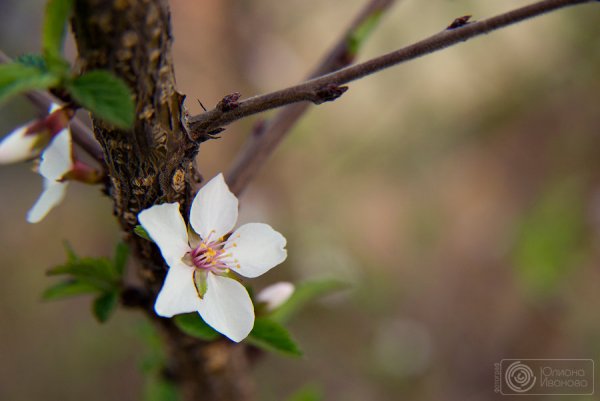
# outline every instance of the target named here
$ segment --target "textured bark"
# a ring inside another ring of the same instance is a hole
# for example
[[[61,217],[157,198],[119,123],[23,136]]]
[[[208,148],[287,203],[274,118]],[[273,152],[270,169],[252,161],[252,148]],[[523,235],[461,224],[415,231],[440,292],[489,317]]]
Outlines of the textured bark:
[[[156,246],[131,234],[136,225],[138,212],[156,203],[179,202],[186,216],[196,179],[194,160],[198,145],[189,139],[184,119],[183,96],[176,91],[171,52],[170,14],[166,0],[76,0],[73,27],[79,52],[78,66],[81,70],[108,69],[126,81],[134,92],[137,116],[134,128],[130,131],[119,130],[94,119],[94,133],[103,148],[110,180],[107,192],[114,201],[114,211],[139,261],[137,269],[144,284],[146,302],[140,302],[150,316],[154,316],[152,302],[161,286],[167,268]],[[245,346],[231,343],[225,340],[209,343],[202,342],[185,335],[175,328],[169,320],[155,318],[165,338],[171,358],[168,370],[180,385],[185,400],[223,401],[249,400],[251,395]]]

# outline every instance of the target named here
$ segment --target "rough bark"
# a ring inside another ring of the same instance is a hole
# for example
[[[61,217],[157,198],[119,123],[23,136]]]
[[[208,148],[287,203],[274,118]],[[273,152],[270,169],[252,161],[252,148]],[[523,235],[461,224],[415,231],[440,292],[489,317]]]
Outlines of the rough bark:
[[[179,202],[186,216],[196,179],[194,163],[198,145],[189,139],[184,119],[183,96],[176,91],[171,51],[170,15],[167,0],[75,0],[73,27],[79,52],[78,66],[81,70],[108,69],[127,82],[135,95],[137,119],[131,131],[116,129],[98,120],[94,120],[94,134],[102,146],[110,180],[107,191],[114,202],[114,212],[138,259],[138,272],[143,281],[146,301],[140,303],[150,316],[154,316],[152,309],[152,301],[160,288],[167,268],[157,248],[151,243],[130,234],[136,225],[138,212],[156,203]],[[155,318],[165,338],[171,359],[168,371],[181,387],[185,400],[230,401],[252,399],[245,347],[224,340],[211,343],[202,342],[184,335],[167,320]]]

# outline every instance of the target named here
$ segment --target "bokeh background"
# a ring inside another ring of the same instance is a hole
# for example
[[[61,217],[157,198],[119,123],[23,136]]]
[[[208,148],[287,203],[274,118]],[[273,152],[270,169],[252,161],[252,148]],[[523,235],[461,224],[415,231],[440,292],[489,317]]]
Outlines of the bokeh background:
[[[599,282],[600,190],[600,30],[598,5],[588,5],[554,13],[459,45],[350,84],[350,91],[336,102],[314,108],[294,130],[241,199],[243,221],[267,221],[288,237],[289,260],[256,283],[256,289],[282,279],[295,281],[332,277],[351,283],[351,289],[313,304],[294,320],[290,328],[306,354],[300,361],[269,354],[255,369],[260,401],[279,401],[308,384],[320,390],[327,400],[500,400],[494,392],[494,363],[504,358],[600,358]],[[23,218],[41,190],[41,180],[26,164],[0,168],[0,399],[8,401],[140,400],[144,378],[139,370],[148,354],[147,330],[139,313],[122,310],[107,324],[99,325],[90,315],[88,298],[46,303],[39,300],[43,289],[53,282],[44,270],[65,260],[62,242],[67,239],[82,256],[109,256],[120,235],[108,201],[96,188],[71,184],[66,201],[38,225],[28,225]],[[211,107],[224,95],[237,90],[249,97],[299,82],[333,43],[365,1],[354,0],[212,0],[194,1],[172,0],[174,52],[179,90],[188,95],[187,105],[193,114],[201,112],[196,99]],[[395,49],[445,28],[454,18],[471,13],[477,20],[523,5],[524,1],[399,0],[364,47],[361,60]],[[0,48],[11,56],[38,51],[43,0],[1,0],[0,5]],[[218,141],[203,144],[198,161],[206,178],[226,169],[259,117],[232,124]],[[0,107],[0,132],[7,132],[37,113],[25,100],[17,99]],[[74,56],[72,40],[67,51]]]

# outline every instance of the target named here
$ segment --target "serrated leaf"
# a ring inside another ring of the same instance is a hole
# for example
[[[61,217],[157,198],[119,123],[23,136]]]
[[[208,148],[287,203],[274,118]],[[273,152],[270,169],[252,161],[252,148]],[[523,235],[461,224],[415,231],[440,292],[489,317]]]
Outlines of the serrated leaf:
[[[278,308],[273,311],[269,317],[273,320],[282,323],[287,321],[308,303],[317,298],[331,293],[337,291],[348,288],[348,284],[342,282],[337,280],[329,279],[328,280],[312,281],[305,282],[297,285],[294,292],[287,301]]]
[[[56,300],[76,296],[87,294],[95,293],[99,292],[97,288],[87,283],[74,280],[69,280],[57,283],[51,286],[45,290],[42,296],[42,300]]]
[[[135,107],[132,98],[131,92],[125,82],[108,71],[102,70],[95,70],[84,74],[66,83],[66,88],[76,101],[99,118],[120,128],[130,128],[133,124],[135,113]]]
[[[149,241],[153,241],[152,240],[147,231],[141,225],[137,225],[134,229],[134,233],[138,236]]]
[[[173,320],[176,326],[185,333],[191,336],[209,341],[214,340],[220,337],[220,334],[207,324],[203,320],[198,313],[189,313],[175,316]]]
[[[25,54],[16,58],[14,62],[30,67],[34,67],[43,72],[47,72],[48,70],[46,62],[43,56],[38,54]]]
[[[381,10],[374,13],[367,18],[358,26],[352,31],[348,37],[347,42],[348,51],[352,57],[356,56],[362,45],[380,21],[382,14]]]
[[[42,37],[42,49],[44,56],[49,64],[60,64],[63,59],[62,52],[66,31],[66,25],[73,7],[73,0],[49,0],[47,4],[44,19]]]
[[[302,352],[297,345],[292,339],[288,331],[281,325],[275,321],[267,318],[256,318],[253,328],[248,338],[248,341],[253,344],[264,349],[272,351],[274,350],[292,356],[301,356]]]
[[[115,251],[115,255],[113,263],[115,272],[117,277],[121,278],[123,276],[129,255],[129,249],[128,245],[123,242],[119,242],[116,247]]]
[[[24,65],[20,63],[10,63],[0,65],[0,103],[17,94],[32,90],[40,89],[46,89],[56,85],[60,82],[60,78],[54,74],[45,72],[35,67]]]
[[[102,323],[106,322],[115,310],[118,303],[118,292],[115,291],[111,292],[105,293],[95,299],[92,305],[92,310],[94,315],[99,322]]]

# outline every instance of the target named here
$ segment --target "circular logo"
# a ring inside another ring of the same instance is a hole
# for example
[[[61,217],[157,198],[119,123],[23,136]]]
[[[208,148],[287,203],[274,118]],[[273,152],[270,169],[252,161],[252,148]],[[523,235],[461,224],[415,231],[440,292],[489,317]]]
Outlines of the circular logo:
[[[516,361],[509,365],[505,372],[505,381],[508,387],[513,391],[519,393],[523,393],[528,391],[535,385],[536,379],[532,370],[530,367],[520,361]]]

